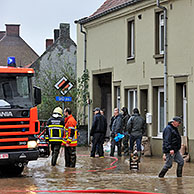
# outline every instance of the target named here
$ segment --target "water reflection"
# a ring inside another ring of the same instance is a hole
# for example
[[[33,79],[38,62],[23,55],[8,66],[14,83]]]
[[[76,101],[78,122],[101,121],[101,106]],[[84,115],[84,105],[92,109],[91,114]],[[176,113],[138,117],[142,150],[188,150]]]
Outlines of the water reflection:
[[[176,178],[175,174],[176,170],[176,165],[174,165],[172,169],[169,170],[167,176],[164,178],[158,178],[158,174],[163,165],[162,159],[158,158],[147,158],[143,157],[140,166],[140,170],[129,170],[129,164],[127,156],[119,158],[113,166],[118,166],[114,169],[108,169],[115,160],[114,158],[106,157],[104,159],[100,158],[89,158],[90,149],[86,148],[78,148],[77,153],[78,151],[77,163],[76,168],[65,168],[63,153],[61,153],[58,163],[55,167],[51,167],[50,162],[50,158],[42,158],[37,161],[30,162],[28,166],[21,177],[15,177],[9,178],[5,177],[0,179],[0,185],[1,191],[7,191],[3,193],[14,193],[14,191],[21,191],[18,193],[27,193],[33,194],[33,191],[45,191],[45,194],[47,190],[52,191],[97,189],[118,189],[139,191],[172,194],[193,194],[194,186],[193,184],[194,180],[194,163],[185,163],[184,169],[183,178]]]

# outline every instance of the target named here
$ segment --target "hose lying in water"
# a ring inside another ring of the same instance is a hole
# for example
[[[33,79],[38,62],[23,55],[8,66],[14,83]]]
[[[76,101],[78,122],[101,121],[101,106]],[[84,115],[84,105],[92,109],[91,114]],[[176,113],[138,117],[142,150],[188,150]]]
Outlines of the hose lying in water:
[[[143,192],[137,191],[124,190],[112,189],[95,189],[93,190],[55,190],[57,191],[49,190],[45,190],[25,191],[22,192],[20,189],[20,191],[14,190],[14,193],[18,192],[21,193],[25,192],[26,194],[26,192],[43,193],[120,193],[137,194],[160,194],[158,193]]]

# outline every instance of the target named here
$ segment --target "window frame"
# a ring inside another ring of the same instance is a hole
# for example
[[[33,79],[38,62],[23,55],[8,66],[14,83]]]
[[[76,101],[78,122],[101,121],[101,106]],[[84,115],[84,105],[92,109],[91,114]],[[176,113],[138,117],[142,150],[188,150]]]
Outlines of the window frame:
[[[133,18],[127,21],[127,60],[130,60],[135,58],[135,18]]]
[[[128,105],[128,110],[131,115],[132,113],[132,111],[135,107],[136,109],[138,104],[137,97],[137,89],[130,89],[127,91]],[[130,97],[130,95],[131,97],[130,92],[133,92],[133,103],[131,106],[130,99],[131,101]]]
[[[158,61],[156,62],[162,61],[163,63],[164,57],[164,33],[163,34],[163,40],[161,37],[162,31],[162,27],[164,30],[164,13],[163,11],[157,9],[156,11],[155,9],[155,33],[154,31],[155,37],[155,54],[152,56]],[[162,39],[163,41],[163,47],[162,45]],[[163,19],[162,17],[163,15]],[[163,29],[163,33],[164,31]],[[162,49],[163,48],[163,51]]]
[[[160,97],[160,93],[164,93],[164,87],[158,87],[158,124],[157,137],[162,137],[163,132],[161,130],[160,132],[161,126],[161,121],[160,123],[161,118],[160,120],[161,116],[160,109],[160,104],[161,100]],[[164,118],[164,115],[163,116]],[[164,129],[164,126],[163,127]]]
[[[159,27],[159,31],[158,29],[159,33],[159,54],[164,54],[164,12],[160,12],[158,16],[159,18],[158,17]],[[162,30],[163,31],[163,35],[162,32]],[[162,29],[163,27],[163,30]]]
[[[120,108],[121,105],[121,101],[120,103],[121,99],[120,90],[120,86],[117,86],[116,89],[116,105],[119,110],[120,110],[121,106]]]

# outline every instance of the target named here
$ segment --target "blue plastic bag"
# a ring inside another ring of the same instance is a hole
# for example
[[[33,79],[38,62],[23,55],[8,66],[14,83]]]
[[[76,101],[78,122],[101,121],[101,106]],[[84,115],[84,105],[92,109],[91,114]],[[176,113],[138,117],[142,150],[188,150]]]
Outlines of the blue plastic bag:
[[[113,139],[117,142],[125,136],[123,134],[117,133],[117,136]]]

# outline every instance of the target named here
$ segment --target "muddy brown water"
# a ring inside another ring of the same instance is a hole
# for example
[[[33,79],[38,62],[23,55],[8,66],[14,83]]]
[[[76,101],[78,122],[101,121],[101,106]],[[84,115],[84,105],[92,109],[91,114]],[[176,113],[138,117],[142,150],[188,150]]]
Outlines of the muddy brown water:
[[[123,156],[117,160],[108,156],[107,152],[104,158],[89,158],[90,148],[81,148],[77,148],[77,161],[76,168],[64,168],[64,161],[63,150],[61,150],[60,158],[58,159],[58,163],[55,167],[51,167],[50,162],[50,158],[41,158],[36,161],[31,161],[25,169],[23,173],[20,177],[0,177],[0,193],[10,194],[15,193],[29,194],[42,193],[40,194],[49,193],[62,193],[62,191],[71,190],[106,189],[114,189],[129,190],[147,192],[171,194],[194,194],[194,163],[186,163],[184,167],[183,178],[177,178],[175,173],[176,171],[176,164],[174,163],[172,169],[167,174],[166,178],[158,178],[158,174],[163,165],[163,162],[161,158],[151,157],[143,157],[140,166],[140,170],[129,170],[129,165],[128,158]]]

